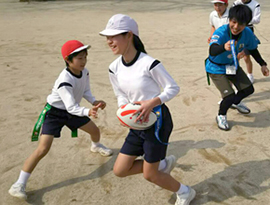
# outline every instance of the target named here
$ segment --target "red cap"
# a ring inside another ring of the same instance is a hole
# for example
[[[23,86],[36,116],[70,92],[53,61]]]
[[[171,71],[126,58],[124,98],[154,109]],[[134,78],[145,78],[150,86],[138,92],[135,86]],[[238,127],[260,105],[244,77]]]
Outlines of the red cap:
[[[222,3],[227,4],[228,2],[228,0],[214,0],[210,2],[213,3]]]
[[[61,50],[62,54],[64,60],[70,55],[74,53],[79,52],[85,49],[88,49],[92,46],[88,45],[85,45],[80,42],[76,40],[72,40],[68,41],[63,45]]]

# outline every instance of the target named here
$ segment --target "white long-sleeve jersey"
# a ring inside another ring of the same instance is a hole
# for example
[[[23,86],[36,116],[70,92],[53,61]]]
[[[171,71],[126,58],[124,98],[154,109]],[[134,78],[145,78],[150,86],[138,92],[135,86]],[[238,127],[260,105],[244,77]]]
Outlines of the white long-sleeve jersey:
[[[111,63],[109,67],[109,75],[110,79],[113,89],[118,101],[118,107],[127,103],[139,101],[152,99],[156,97],[159,97],[162,103],[166,102],[176,96],[180,89],[174,80],[165,69],[163,65],[157,60],[142,52],[138,52],[134,60],[128,64],[123,61],[123,57],[121,56]],[[161,92],[161,88],[164,90]]]
[[[240,0],[236,0],[233,4],[233,6],[241,4],[248,6],[251,9],[253,18],[252,19],[250,23],[249,22],[250,26],[252,24],[259,24],[260,22],[260,18],[261,14],[260,5],[257,1],[253,0],[252,0],[248,3],[244,3]]]
[[[224,13],[220,18],[218,14],[215,10],[210,13],[209,17],[209,21],[210,25],[214,27],[216,31],[216,29],[220,28],[219,27],[223,25],[228,24],[229,20],[228,17],[229,13],[229,9],[227,7]]]
[[[60,74],[53,87],[52,92],[47,98],[47,102],[52,106],[63,110],[67,110],[71,114],[79,116],[88,116],[90,108],[80,107],[80,103],[83,97],[92,104],[95,100],[95,98],[92,94],[90,89],[89,80],[89,73],[86,68],[82,71],[80,77],[74,74],[66,67]]]

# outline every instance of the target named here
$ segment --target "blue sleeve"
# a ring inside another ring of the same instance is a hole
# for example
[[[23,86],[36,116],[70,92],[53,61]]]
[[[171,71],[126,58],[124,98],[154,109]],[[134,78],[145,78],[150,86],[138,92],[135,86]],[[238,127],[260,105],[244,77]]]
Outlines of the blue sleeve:
[[[246,45],[246,49],[251,50],[253,50],[257,48],[259,43],[261,42],[258,39],[254,34],[249,28],[247,28],[245,29],[246,33],[246,39],[248,43]]]

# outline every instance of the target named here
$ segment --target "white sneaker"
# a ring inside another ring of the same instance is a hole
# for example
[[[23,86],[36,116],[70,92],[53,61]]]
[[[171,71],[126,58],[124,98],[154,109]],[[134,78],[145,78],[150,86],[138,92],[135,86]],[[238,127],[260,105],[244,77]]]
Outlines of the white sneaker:
[[[240,102],[240,103],[236,105],[234,104],[230,107],[233,109],[237,109],[239,113],[240,112],[242,114],[249,114],[251,112],[249,108],[244,104]]]
[[[254,77],[252,73],[248,73],[247,76],[252,84],[254,83]]]
[[[15,197],[23,199],[25,199],[26,201],[27,197],[25,190],[25,184],[17,183],[16,185],[16,183],[12,185],[8,192],[9,192],[9,194]]]
[[[188,186],[189,190],[188,192],[180,195],[181,194],[175,194],[177,195],[177,199],[175,205],[189,205],[191,201],[195,198],[196,192],[195,190]]]
[[[226,131],[230,129],[227,121],[226,115],[219,115],[216,117],[216,121],[217,123],[219,128]]]
[[[111,156],[113,153],[114,152],[110,149],[106,147],[102,144],[97,145],[99,146],[94,146],[92,145],[90,150],[93,152],[97,153],[97,152],[101,154],[103,156]]]
[[[161,171],[164,173],[170,174],[170,173],[174,168],[176,165],[176,157],[173,155],[171,155],[165,158],[166,164],[166,166],[164,170]]]

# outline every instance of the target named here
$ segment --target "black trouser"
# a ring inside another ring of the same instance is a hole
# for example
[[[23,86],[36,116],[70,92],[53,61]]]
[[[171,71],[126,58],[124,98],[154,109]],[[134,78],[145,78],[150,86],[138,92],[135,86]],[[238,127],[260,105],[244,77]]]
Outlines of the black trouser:
[[[242,100],[243,99],[250,95],[254,92],[254,88],[253,85],[250,85],[250,86],[242,90],[237,92],[237,94],[234,93],[227,96],[223,98],[222,102],[220,104],[219,113],[217,114],[222,115],[226,115],[226,114],[228,110],[232,105],[233,104],[239,104]]]

